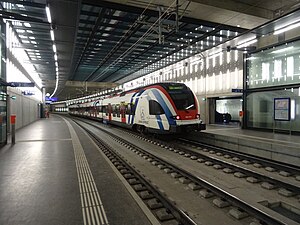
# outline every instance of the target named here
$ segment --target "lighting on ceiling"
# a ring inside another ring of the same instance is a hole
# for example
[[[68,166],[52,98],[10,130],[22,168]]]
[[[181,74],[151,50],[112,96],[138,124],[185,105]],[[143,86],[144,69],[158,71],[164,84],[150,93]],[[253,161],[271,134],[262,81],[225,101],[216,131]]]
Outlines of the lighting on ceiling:
[[[246,47],[257,42],[257,40],[256,36],[252,37],[251,37],[239,42],[238,41],[237,48],[239,48]]]
[[[54,41],[54,31],[52,30],[50,30],[51,40]]]
[[[271,54],[275,54],[285,52],[290,50],[294,48],[293,46],[291,46],[281,49],[276,50],[271,52]]]
[[[30,23],[26,22],[24,24],[25,27],[31,27]]]
[[[54,54],[54,58],[56,62],[57,60],[57,54]]]
[[[56,46],[57,45],[53,44],[53,50],[55,54],[57,51]]]
[[[53,23],[52,22],[51,16],[50,9],[47,5],[46,8],[45,7],[47,18],[49,23]]]
[[[274,33],[272,34],[277,35],[283,33],[287,31],[291,30],[300,26],[300,22],[296,23],[290,24],[289,25],[275,29]]]

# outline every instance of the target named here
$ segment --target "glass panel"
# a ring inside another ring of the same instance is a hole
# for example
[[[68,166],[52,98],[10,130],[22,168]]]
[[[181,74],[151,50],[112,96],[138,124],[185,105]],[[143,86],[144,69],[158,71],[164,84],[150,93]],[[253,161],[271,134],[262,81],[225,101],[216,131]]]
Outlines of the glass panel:
[[[165,90],[166,89],[173,101],[175,105],[178,110],[194,109],[196,108],[194,96],[190,89],[187,87],[181,84],[177,84],[175,85],[171,85],[167,86],[166,84]]]
[[[152,115],[159,115],[164,114],[164,110],[163,109],[159,103],[153,100],[149,100],[149,114]]]
[[[276,86],[300,83],[300,41],[296,41],[290,43],[251,54],[247,59],[248,61],[248,66],[247,71],[248,75],[247,79],[248,89],[256,88]]]
[[[6,144],[7,140],[7,103],[6,94],[7,92],[6,87],[0,86],[0,146]],[[0,35],[1,33],[0,42],[0,47],[1,51],[0,60],[0,79],[6,81],[6,49],[5,45],[6,41],[6,30],[5,25],[1,20],[0,23]]]
[[[278,129],[296,131],[300,132],[300,98],[299,87],[290,89],[274,91],[258,92],[250,94],[247,98],[247,127],[257,128]],[[274,98],[286,98],[286,97],[291,99],[290,115],[291,121],[274,121]]]
[[[223,114],[227,113],[231,115],[231,121],[239,121],[240,119],[239,115],[239,111],[242,111],[242,99],[219,99],[221,100],[216,100],[216,111]]]

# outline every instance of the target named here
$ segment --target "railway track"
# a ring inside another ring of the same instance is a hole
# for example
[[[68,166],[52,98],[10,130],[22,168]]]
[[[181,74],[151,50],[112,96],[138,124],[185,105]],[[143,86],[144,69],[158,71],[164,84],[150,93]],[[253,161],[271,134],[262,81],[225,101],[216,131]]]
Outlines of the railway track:
[[[184,157],[189,157],[193,160],[197,160],[199,163],[203,163],[208,166],[211,166],[216,169],[240,178],[246,178],[247,182],[261,183],[262,187],[270,190],[277,189],[279,193],[288,197],[298,197],[300,194],[300,169],[287,165],[283,165],[278,163],[252,156],[231,151],[211,146],[201,144],[185,139],[178,139],[190,145],[186,146],[176,142],[176,144],[163,142],[158,140],[154,142],[172,149],[176,153]],[[277,172],[279,176],[272,175],[272,173],[276,173]],[[296,180],[291,181],[291,177]],[[265,171],[270,172],[266,175]]]
[[[126,161],[113,149],[108,145],[100,138],[94,134],[82,124],[75,121],[81,128],[85,130],[94,141],[100,149],[113,164],[136,192],[152,212],[162,224],[173,225],[196,225],[196,223],[186,214],[177,207],[167,198],[153,185],[148,181]]]
[[[251,224],[292,224],[290,219],[288,223],[280,216],[275,219],[271,211],[267,204],[265,211],[257,208],[235,196],[223,190],[217,186],[199,177],[188,171],[183,169],[176,165],[171,163],[167,160],[161,158],[153,154],[148,150],[146,150],[117,135],[106,129],[102,129],[102,132],[104,132],[121,145],[132,151],[132,152],[152,165],[160,169],[162,173],[169,174],[174,178],[184,185],[188,185],[189,188],[194,191],[200,190],[199,192],[202,197],[209,199],[213,198],[211,201],[213,206],[221,209],[222,210],[228,208],[228,212],[233,218],[243,221],[247,221],[242,223],[249,224],[248,222],[252,220]],[[195,152],[188,152],[186,148],[185,150],[168,146],[166,143],[153,141],[137,135],[130,132],[130,135],[154,145],[160,146],[160,148],[170,152],[179,153],[175,155],[180,155],[195,161],[200,162],[203,157],[204,156],[198,157]],[[112,162],[117,165],[117,169],[123,169],[125,162],[120,163]],[[214,165],[220,165],[220,163],[214,164],[210,159],[209,161],[204,159],[203,163],[207,165],[209,164]],[[130,168],[130,175],[139,174],[139,172],[133,172],[135,168]],[[112,156],[113,153],[108,153],[108,150],[104,150],[109,154],[107,155],[115,161],[115,156]],[[235,170],[234,174],[241,174],[246,172],[237,171]],[[234,169],[223,166],[223,169]],[[180,215],[177,211],[174,215]],[[166,210],[164,211],[172,212],[172,210]],[[176,219],[177,223],[181,219]],[[94,124],[90,124],[90,126],[95,126]],[[155,187],[153,191],[158,190]],[[153,192],[152,188],[149,193]],[[96,126],[98,130],[100,126]],[[165,200],[160,200],[158,201],[162,202]],[[180,208],[178,212],[182,211]],[[266,181],[270,183],[270,180]],[[142,186],[148,186],[148,184]],[[289,187],[289,189],[295,189]],[[122,132],[128,133],[127,131]]]
[[[230,158],[238,160],[236,161],[241,161],[245,164],[253,164],[254,167],[259,168],[264,168],[268,171],[273,172],[278,172],[281,176],[286,177],[294,177],[295,179],[300,181],[300,167],[293,166],[283,163],[279,163],[275,161],[268,160],[263,158],[247,154],[238,152],[231,150],[218,147],[205,144],[201,142],[199,142],[185,138],[178,138],[177,141],[178,144],[182,144],[195,148],[205,149],[209,152],[213,154],[218,152],[218,155],[223,155],[227,157],[225,158]]]

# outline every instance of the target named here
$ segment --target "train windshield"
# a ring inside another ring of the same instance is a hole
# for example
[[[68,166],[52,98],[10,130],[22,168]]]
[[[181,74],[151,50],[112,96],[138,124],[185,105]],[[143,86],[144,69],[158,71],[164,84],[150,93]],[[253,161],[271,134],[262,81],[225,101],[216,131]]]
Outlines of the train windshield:
[[[166,87],[166,89],[170,95],[175,105],[178,110],[187,110],[196,109],[196,105],[193,93],[192,92],[187,86],[181,84],[177,84],[175,85],[171,85]]]

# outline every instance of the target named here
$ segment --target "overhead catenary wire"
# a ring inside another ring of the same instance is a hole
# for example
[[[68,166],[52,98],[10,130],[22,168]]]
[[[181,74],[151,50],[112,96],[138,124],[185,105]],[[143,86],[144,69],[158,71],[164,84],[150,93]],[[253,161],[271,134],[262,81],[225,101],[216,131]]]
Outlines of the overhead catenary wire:
[[[119,63],[121,59],[122,59],[132,52],[138,45],[139,47],[139,42],[142,42],[147,39],[146,38],[154,33],[153,29],[152,29],[157,22],[166,14],[167,10],[166,10],[152,25],[143,35],[139,40],[138,40],[129,48],[120,56],[113,62],[104,69],[97,77],[92,80],[94,81],[98,79],[98,78],[106,74],[106,71],[108,71],[110,67],[115,65]],[[172,3],[168,9],[174,4],[174,2]]]
[[[101,64],[107,57],[108,56],[112,53],[114,52],[114,51],[123,40],[124,39],[125,39],[127,35],[134,27],[137,23],[138,20],[143,16],[144,12],[148,9],[150,5],[154,0],[151,0],[138,18],[130,27],[126,32],[120,39],[116,44],[105,57],[98,65],[97,68],[84,80],[87,81],[98,69],[98,68]]]
[[[111,67],[116,65],[121,62],[121,60],[129,54],[141,44],[144,40],[155,32],[152,28],[162,19],[165,19],[166,14],[168,14],[168,10],[173,6],[176,1],[177,0],[174,0],[172,4],[169,6],[167,10],[163,12],[163,13],[141,37],[121,55],[111,63],[99,74],[94,78],[93,77],[92,81],[96,81],[107,73]],[[110,52],[111,53],[117,46],[122,40],[127,33],[136,25],[136,21],[128,31],[124,34],[120,40],[114,47]],[[242,12],[239,12],[224,22],[227,22],[231,20],[241,14]],[[258,4],[252,5],[246,9],[242,10],[244,12],[248,10],[248,9],[256,6],[260,4],[260,1]],[[88,79],[90,78],[90,76],[94,75],[95,73],[99,68],[98,66],[90,75]],[[151,3],[153,1],[151,1],[140,16],[139,18],[141,17]],[[184,13],[190,4],[192,2],[191,1],[187,1],[189,2],[184,10]],[[218,25],[216,26],[215,26],[213,30],[214,30],[220,26],[222,25]],[[183,14],[180,18],[180,20],[183,16]]]
[[[110,67],[115,65],[119,63],[121,59],[122,59],[133,51],[139,44],[141,42],[154,33],[154,30],[152,28],[162,19],[166,19],[163,17],[169,17],[172,15],[169,15],[168,10],[173,6],[176,1],[177,0],[175,0],[163,13],[140,38],[129,48],[121,55],[116,59],[109,65],[99,74],[95,78],[94,77],[92,81],[96,81],[98,79],[102,76],[106,74]],[[98,68],[92,72],[92,74],[96,72],[98,69]]]

